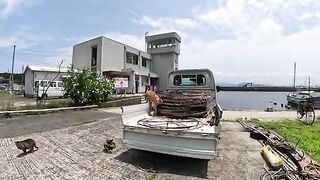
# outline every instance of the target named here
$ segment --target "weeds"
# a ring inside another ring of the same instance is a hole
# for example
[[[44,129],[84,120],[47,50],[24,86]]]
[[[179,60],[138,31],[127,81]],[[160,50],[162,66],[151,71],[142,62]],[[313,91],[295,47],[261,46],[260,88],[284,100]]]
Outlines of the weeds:
[[[14,106],[14,102],[12,101],[2,101],[1,104],[1,110],[5,111],[14,110],[15,110]]]
[[[33,104],[29,104],[22,106],[18,107],[14,107],[14,105],[13,101],[11,101],[1,102],[0,107],[1,110],[9,111],[10,110],[27,110],[42,109],[53,108],[57,108],[68,107],[74,105],[68,100],[64,100],[65,99],[61,100],[50,100],[43,103]]]
[[[13,96],[8,92],[0,92],[0,97],[8,97]]]
[[[320,162],[320,122],[315,122],[312,126],[301,123],[303,122],[295,121],[286,120],[282,121],[252,121],[255,125],[268,129],[274,130],[275,131],[286,138],[290,141],[294,143],[298,143],[298,147],[300,148],[310,155],[312,158],[318,162]]]
[[[156,178],[156,174],[153,174],[146,176],[146,180],[155,180]]]
[[[40,103],[32,105],[29,104],[24,106],[20,107],[21,110],[27,110],[38,109],[55,108],[70,107],[68,106],[73,105],[69,102],[71,101],[65,100],[50,100],[44,103]]]

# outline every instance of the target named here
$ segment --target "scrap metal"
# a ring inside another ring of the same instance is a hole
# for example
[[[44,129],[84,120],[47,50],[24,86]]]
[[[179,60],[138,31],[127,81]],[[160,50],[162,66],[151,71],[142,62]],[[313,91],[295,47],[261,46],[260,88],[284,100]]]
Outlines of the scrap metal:
[[[212,107],[210,104],[211,96],[210,96],[203,92],[191,91],[184,91],[178,90],[174,91],[170,90],[172,91],[167,91],[161,92],[158,94],[162,100],[163,101],[159,107],[158,108],[158,114],[164,116],[178,118],[182,118],[193,117],[202,118],[208,116],[212,111]]]
[[[273,151],[277,153],[284,162],[282,167],[278,171],[274,171],[265,167],[266,171],[263,175],[262,180],[268,177],[271,179],[288,179],[293,180],[297,179],[316,180],[320,180],[320,166],[315,164],[311,163],[303,168],[301,167],[300,163],[304,158],[304,153],[298,150],[295,145],[294,145],[288,141],[283,137],[273,131],[267,129],[255,127],[249,124],[244,122],[241,120],[237,120],[244,128],[246,131],[250,132],[250,137],[259,141],[263,146],[268,145],[272,148]]]

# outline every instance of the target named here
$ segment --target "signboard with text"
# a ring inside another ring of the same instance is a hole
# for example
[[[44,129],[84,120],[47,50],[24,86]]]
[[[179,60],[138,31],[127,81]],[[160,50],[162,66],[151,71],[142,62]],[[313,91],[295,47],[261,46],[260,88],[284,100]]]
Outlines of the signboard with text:
[[[115,88],[128,88],[128,78],[114,78],[115,82],[114,80],[114,84]]]

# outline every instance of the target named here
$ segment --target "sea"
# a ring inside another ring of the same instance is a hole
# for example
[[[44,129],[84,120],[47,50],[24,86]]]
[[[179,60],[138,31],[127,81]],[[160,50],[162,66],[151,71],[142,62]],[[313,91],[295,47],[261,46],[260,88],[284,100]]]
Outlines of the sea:
[[[255,92],[245,91],[241,92],[237,91],[221,91],[217,93],[217,100],[223,110],[265,110],[269,107],[271,107],[275,110],[285,110],[285,106],[287,102],[286,99],[286,94],[289,92]]]

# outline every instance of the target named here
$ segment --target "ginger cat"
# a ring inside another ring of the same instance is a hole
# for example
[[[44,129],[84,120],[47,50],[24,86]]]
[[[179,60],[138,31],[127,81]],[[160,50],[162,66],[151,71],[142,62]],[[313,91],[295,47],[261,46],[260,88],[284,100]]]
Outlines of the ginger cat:
[[[157,115],[158,114],[157,111],[158,104],[159,106],[162,102],[161,98],[153,91],[152,90],[148,90],[146,93],[146,95],[145,95],[147,100],[152,103],[151,104],[151,105],[154,110],[154,115]]]

